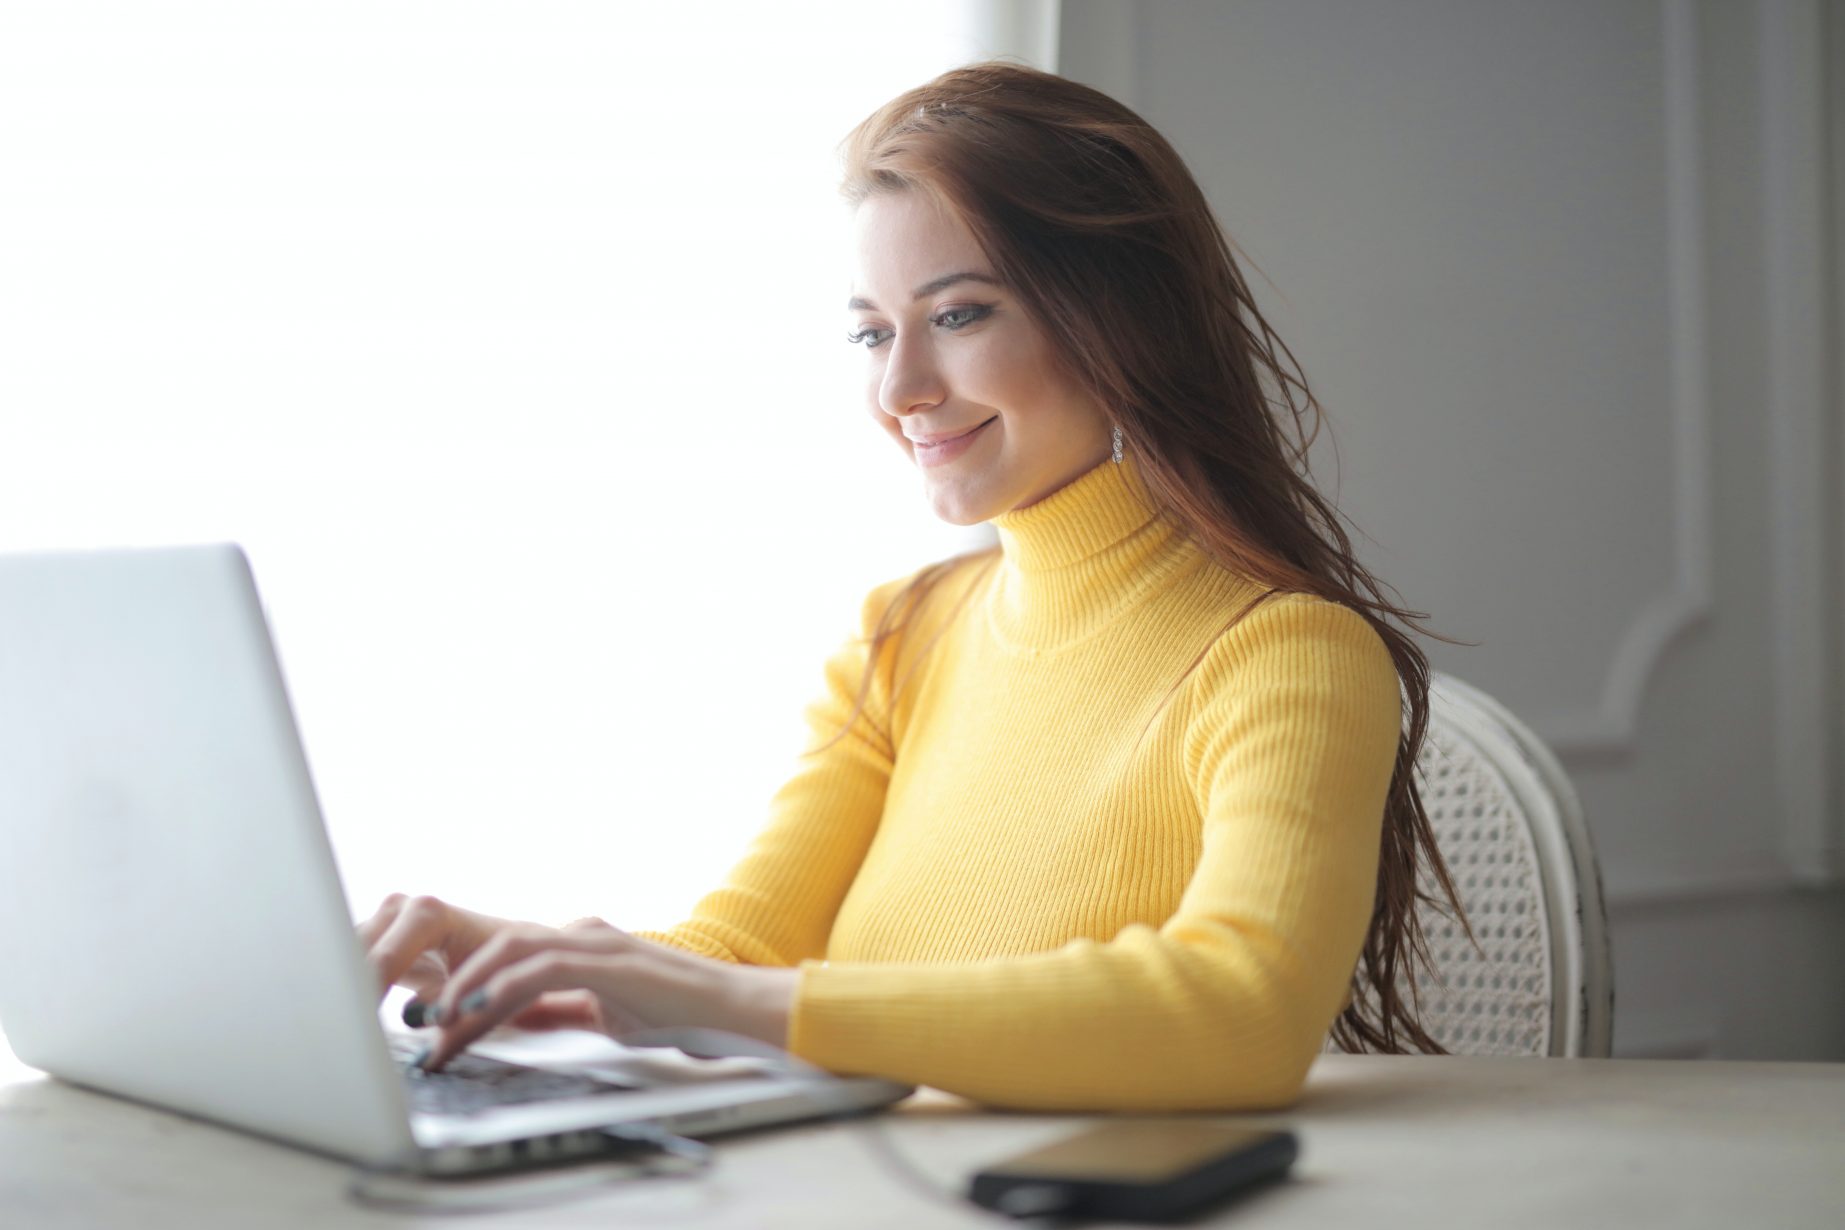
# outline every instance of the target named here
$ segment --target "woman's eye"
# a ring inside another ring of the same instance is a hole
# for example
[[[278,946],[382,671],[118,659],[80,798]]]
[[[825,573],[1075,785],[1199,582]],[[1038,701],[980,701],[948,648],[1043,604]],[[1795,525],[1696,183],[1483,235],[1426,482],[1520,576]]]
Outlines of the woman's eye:
[[[990,313],[991,308],[976,305],[949,309],[932,318],[933,323],[955,330],[982,319]]]
[[[993,309],[985,305],[974,305],[948,309],[930,318],[932,324],[954,331],[964,328],[990,315]],[[868,327],[846,334],[848,343],[864,345],[867,349],[875,349],[889,337],[890,331],[886,329]]]

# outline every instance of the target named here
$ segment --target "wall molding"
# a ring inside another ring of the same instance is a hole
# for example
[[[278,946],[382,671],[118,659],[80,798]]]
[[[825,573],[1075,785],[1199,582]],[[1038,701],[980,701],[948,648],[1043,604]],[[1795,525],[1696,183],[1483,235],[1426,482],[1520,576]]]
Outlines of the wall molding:
[[[1706,362],[1708,293],[1701,78],[1702,35],[1696,0],[1661,0],[1659,13],[1663,66],[1662,110],[1666,187],[1664,205],[1666,242],[1673,577],[1667,589],[1641,603],[1611,653],[1598,694],[1589,703],[1533,710],[1526,718],[1545,743],[1562,756],[1628,754],[1634,749],[1645,694],[1671,647],[1710,617],[1713,607],[1712,469],[1709,378]],[[1063,20],[1080,24],[1083,60],[1065,67],[1130,106],[1135,106],[1139,52],[1135,4],[1064,0]]]
[[[1805,883],[1831,883],[1838,877],[1840,841],[1831,812],[1832,675],[1834,646],[1830,634],[1831,580],[1827,479],[1833,460],[1828,444],[1830,306],[1825,93],[1825,34],[1817,0],[1767,0],[1758,7],[1761,88],[1765,376],[1769,479],[1775,776],[1780,851],[1791,874]]]
[[[1645,602],[1626,630],[1611,657],[1599,698],[1593,706],[1534,713],[1529,721],[1559,755],[1630,752],[1633,747],[1646,687],[1672,644],[1708,617],[1712,607],[1711,444],[1708,378],[1704,355],[1707,333],[1703,164],[1700,78],[1701,38],[1695,0],[1661,0],[1666,185],[1667,297],[1672,426],[1674,578],[1670,589]]]

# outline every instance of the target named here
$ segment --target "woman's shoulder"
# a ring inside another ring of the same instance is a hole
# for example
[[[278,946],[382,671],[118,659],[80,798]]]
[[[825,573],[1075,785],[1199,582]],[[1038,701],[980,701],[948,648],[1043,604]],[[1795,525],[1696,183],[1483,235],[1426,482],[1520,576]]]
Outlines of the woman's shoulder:
[[[865,634],[870,635],[889,616],[889,626],[911,631],[933,628],[951,611],[958,608],[990,573],[1000,554],[998,546],[938,559],[875,584],[865,596],[861,613]]]
[[[1236,610],[1228,624],[1207,649],[1199,667],[1201,691],[1267,677],[1292,680],[1340,678],[1394,688],[1398,672],[1388,646],[1373,622],[1354,606],[1313,593],[1252,588],[1239,595]]]

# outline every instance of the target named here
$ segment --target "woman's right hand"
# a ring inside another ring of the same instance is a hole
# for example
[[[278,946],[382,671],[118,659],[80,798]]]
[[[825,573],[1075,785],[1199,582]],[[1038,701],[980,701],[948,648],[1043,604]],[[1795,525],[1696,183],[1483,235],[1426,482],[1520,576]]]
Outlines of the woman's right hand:
[[[463,909],[428,895],[409,896],[395,892],[386,897],[372,917],[357,926],[358,937],[379,980],[380,998],[394,985],[407,986],[422,1002],[432,1002],[457,967],[494,933],[513,925],[512,921]]]
[[[379,982],[380,999],[394,985],[405,985],[423,1004],[433,1004],[455,970],[486,941],[503,930],[531,925],[464,909],[428,895],[409,896],[395,892],[386,897],[372,917],[355,928]],[[549,991],[507,1023],[527,1029],[581,1028],[602,1030],[603,1024],[594,997],[583,991]],[[579,920],[565,929],[595,921]]]

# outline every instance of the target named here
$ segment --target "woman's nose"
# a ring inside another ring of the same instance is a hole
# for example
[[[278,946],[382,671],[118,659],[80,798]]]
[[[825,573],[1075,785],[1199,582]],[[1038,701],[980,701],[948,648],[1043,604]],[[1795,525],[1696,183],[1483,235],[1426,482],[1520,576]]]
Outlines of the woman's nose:
[[[886,414],[899,416],[938,404],[947,398],[944,383],[931,348],[926,341],[904,340],[893,337],[887,344],[891,348],[878,391],[879,405]]]

